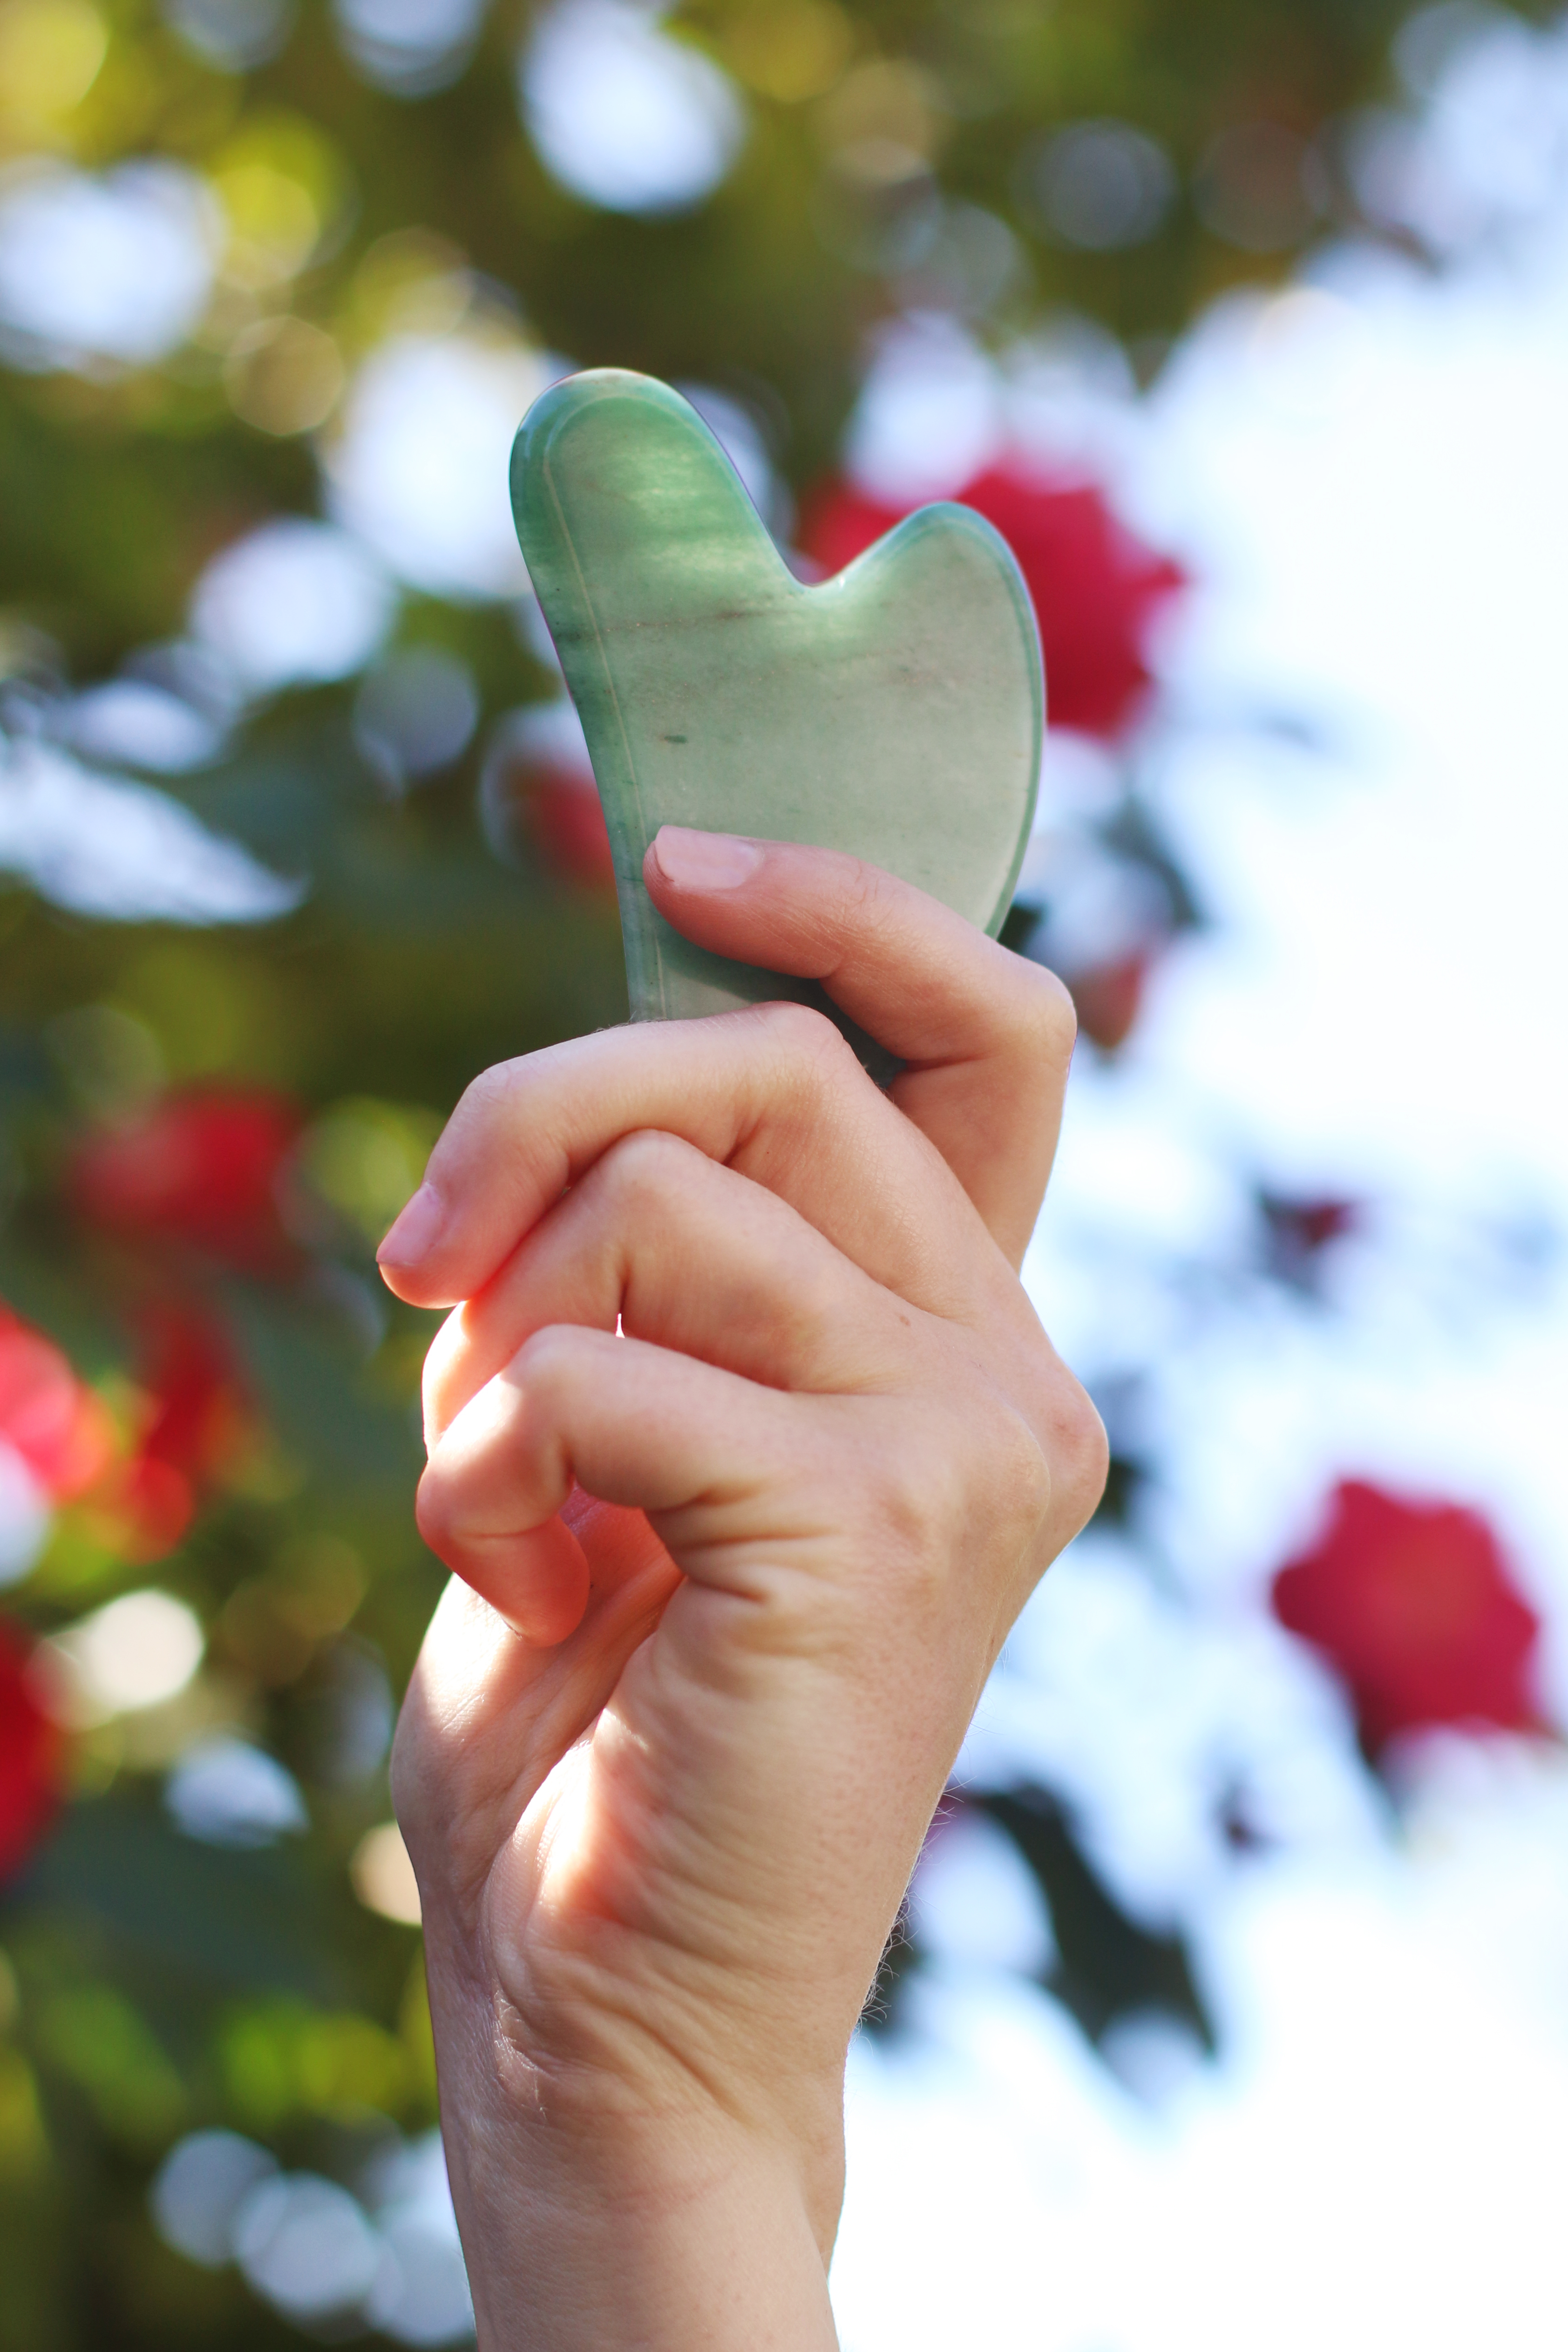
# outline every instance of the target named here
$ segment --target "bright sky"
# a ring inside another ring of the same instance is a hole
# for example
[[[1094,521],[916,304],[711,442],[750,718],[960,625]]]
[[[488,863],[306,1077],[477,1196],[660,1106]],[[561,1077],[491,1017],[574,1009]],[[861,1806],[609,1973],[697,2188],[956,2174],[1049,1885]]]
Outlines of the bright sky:
[[[1568,1712],[1568,1361],[1565,888],[1568,757],[1561,709],[1568,524],[1568,204],[1436,275],[1364,253],[1328,254],[1283,298],[1235,299],[1199,325],[1142,405],[1090,392],[1045,403],[1038,426],[1110,458],[1131,514],[1189,557],[1203,587],[1163,655],[1171,705],[1153,791],[1215,924],[1171,960],[1125,1055],[1076,1076],[1055,1192],[1030,1264],[1034,1292],[1071,1358],[1096,1372],[1154,1357],[1149,1434],[1163,1482],[1154,1522],[1178,1597],[1165,1602],[1114,1543],[1055,1573],[1030,1609],[966,1753],[981,1775],[1033,1755],[1074,1795],[1123,1893],[1190,1923],[1222,2027],[1222,2060],[1140,2105],[1095,2063],[1059,2012],[997,1965],[1029,1944],[1002,1860],[976,1852],[933,1890],[925,1933],[946,1957],[916,2038],[860,2051],[852,2080],[852,2188],[834,2283],[847,2352],[981,2345],[989,2352],[1379,2352],[1563,2341],[1561,2126],[1568,2097],[1568,1768],[1511,1748],[1434,1752],[1403,1843],[1361,1801],[1343,1717],[1262,1622],[1261,1591],[1334,1478],[1351,1471],[1484,1505],[1550,1622],[1547,1687]],[[1373,1203],[1365,1238],[1343,1255],[1330,1314],[1241,1295],[1231,1311],[1191,1312],[1176,1270],[1239,1262],[1249,1178],[1291,1192],[1345,1191]],[[1205,1770],[1228,1738],[1294,1827],[1273,1859],[1227,1867],[1204,1841]],[[895,476],[924,440],[906,344],[862,414],[862,467]],[[1007,400],[960,350],[931,346],[921,397],[983,450]],[[1257,725],[1268,712],[1310,723],[1312,750]]]

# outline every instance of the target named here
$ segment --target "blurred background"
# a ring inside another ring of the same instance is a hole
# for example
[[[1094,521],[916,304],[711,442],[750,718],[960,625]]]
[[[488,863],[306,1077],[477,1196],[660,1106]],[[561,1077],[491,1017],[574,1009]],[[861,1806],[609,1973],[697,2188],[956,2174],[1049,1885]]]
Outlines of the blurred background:
[[[461,1087],[485,1064],[623,1016],[617,919],[592,779],[511,533],[505,458],[530,398],[573,366],[622,363],[674,381],[710,420],[795,569],[824,577],[926,498],[966,498],[1011,540],[1040,610],[1053,727],[1009,943],[1064,972],[1082,1019],[1060,1170],[1026,1272],[1045,1318],[1104,1412],[1115,1456],[1104,1507],[1030,1606],[988,1690],[852,2059],[850,2193],[833,2283],[847,2352],[1240,2352],[1561,2341],[1563,2133],[1568,2096],[1568,1510],[1563,571],[1568,535],[1568,23],[1546,11],[1365,0],[0,0],[0,2348],[461,2345],[472,2327],[439,2145],[414,1891],[386,1795],[390,1728],[441,1574],[413,1532],[418,1369],[432,1323],[383,1294],[371,1255]]]

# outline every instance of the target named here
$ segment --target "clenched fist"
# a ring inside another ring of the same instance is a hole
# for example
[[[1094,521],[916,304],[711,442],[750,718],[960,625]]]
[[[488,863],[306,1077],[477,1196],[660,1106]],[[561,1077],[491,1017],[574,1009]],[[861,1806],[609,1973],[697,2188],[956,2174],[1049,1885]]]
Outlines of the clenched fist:
[[[905,1065],[884,1096],[827,1019],[793,1003],[601,1034],[487,1071],[466,1092],[382,1255],[386,1278],[406,1300],[454,1307],[427,1363],[421,1530],[455,1576],[431,1625],[397,1735],[393,1793],[421,1885],[446,2144],[484,2352],[800,2352],[834,2344],[825,2274],[842,2191],[841,2087],[846,2050],[927,1825],[990,1667],[1024,1600],[1098,1500],[1106,1457],[1097,1416],[1050,1345],[1016,1275],[1050,1172],[1074,1026],[1063,988],[909,887],[840,854],[665,828],[647,856],[646,885],[674,927],[717,953],[822,982],[833,1001]]]

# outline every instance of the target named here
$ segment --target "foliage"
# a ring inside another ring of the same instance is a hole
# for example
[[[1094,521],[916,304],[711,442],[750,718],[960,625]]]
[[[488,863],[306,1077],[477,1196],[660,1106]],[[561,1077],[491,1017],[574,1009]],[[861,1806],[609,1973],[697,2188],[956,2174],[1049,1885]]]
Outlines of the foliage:
[[[431,1323],[382,1294],[370,1257],[462,1086],[485,1065],[621,1017],[625,1001],[592,804],[513,725],[556,688],[515,591],[403,571],[378,670],[306,653],[258,682],[199,603],[214,560],[267,523],[321,511],[367,371],[397,342],[457,338],[511,383],[541,383],[544,351],[707,385],[747,417],[788,501],[804,499],[826,562],[845,559],[839,446],[879,325],[915,308],[1001,349],[1071,312],[1116,336],[1145,376],[1194,310],[1236,280],[1278,275],[1325,222],[1354,215],[1344,126],[1383,87],[1396,0],[694,0],[667,28],[732,78],[748,126],[734,166],[702,203],[636,213],[594,205],[551,176],[518,118],[516,59],[528,20],[502,5],[420,74],[374,48],[367,9],[7,0],[0,7],[0,154],[17,189],[162,158],[209,207],[212,280],[187,329],[150,356],[57,348],[16,328],[0,351],[0,791],[40,796],[92,755],[93,687],[140,687],[207,744],[190,758],[120,746],[111,776],[248,853],[288,909],[228,925],[119,912],[39,866],[3,896],[0,1431],[18,1472],[13,1622],[0,1647],[0,1863],[22,1864],[68,1780],[72,1801],[0,1909],[0,2348],[7,2352],[297,2340],[235,2274],[173,2253],[147,2219],[147,2183],[172,2141],[209,2126],[246,2136],[291,2168],[352,2184],[435,2115],[415,1931],[357,1858],[385,1817],[390,1717],[440,1581],[412,1528],[419,1368]],[[988,1801],[1061,1913],[1061,1982],[1090,2031],[1152,2000],[1204,2021],[1180,1943],[1137,1929],[1096,1883],[1055,1802],[1030,1790]],[[1175,576],[1126,559],[1112,683],[1061,637],[1055,692],[1091,730],[1120,736],[1144,679],[1141,612]],[[1128,1031],[1156,939],[1138,935],[1073,972],[1087,1032],[1110,1048]],[[473,706],[431,752],[383,706],[392,653],[416,654]],[[1189,919],[1179,877],[1127,799],[1111,850],[1163,888],[1169,926]],[[1045,492],[990,480],[974,499],[1052,563]],[[1050,512],[1113,576],[1120,558],[1100,496],[1078,484]],[[164,1690],[152,1669],[193,1625],[191,1666]],[[233,1793],[235,1750],[286,1768]],[[1095,160],[1113,172],[1111,215],[1092,205]],[[151,1592],[174,1614],[104,1615]],[[1278,1227],[1303,1264],[1320,1237]]]

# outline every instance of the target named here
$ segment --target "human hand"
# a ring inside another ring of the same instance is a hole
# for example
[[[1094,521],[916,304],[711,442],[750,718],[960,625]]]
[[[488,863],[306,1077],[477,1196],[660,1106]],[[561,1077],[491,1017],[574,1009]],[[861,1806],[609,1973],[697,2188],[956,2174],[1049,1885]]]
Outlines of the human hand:
[[[456,1577],[435,1614],[406,1701],[394,1759],[395,1801],[420,1881],[449,2158],[484,2347],[831,2346],[825,2272],[842,2189],[841,2084],[846,2050],[920,1845],[987,1675],[1023,1601],[1099,1497],[1105,1443],[1089,1402],[1052,1350],[1016,1276],[1053,1152],[1073,1024],[1061,986],[903,883],[836,853],[664,830],[648,853],[646,884],[674,927],[720,954],[810,977],[907,1066],[883,1097],[824,1017],[791,1004],[601,1034],[488,1071],[468,1089],[382,1256],[392,1286],[418,1305],[459,1304],[430,1351],[420,1528]]]

